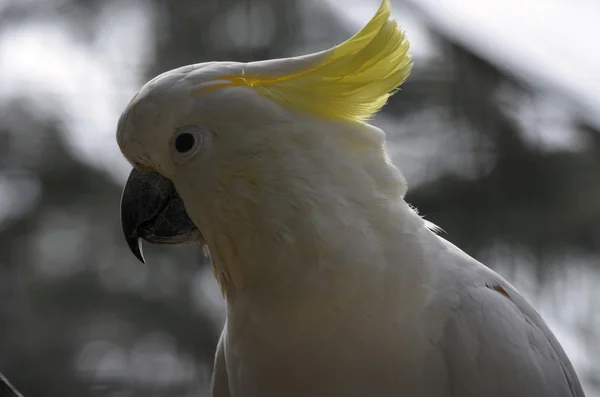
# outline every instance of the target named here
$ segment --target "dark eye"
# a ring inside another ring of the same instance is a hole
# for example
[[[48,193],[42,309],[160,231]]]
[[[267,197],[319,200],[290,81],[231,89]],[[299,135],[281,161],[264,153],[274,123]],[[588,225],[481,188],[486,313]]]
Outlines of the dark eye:
[[[185,162],[209,149],[211,144],[213,135],[211,131],[201,126],[193,125],[178,127],[173,135],[169,144],[171,152],[175,160],[179,163]]]
[[[196,142],[195,136],[189,133],[180,133],[175,139],[174,145],[177,152],[181,153],[185,153],[193,149]]]

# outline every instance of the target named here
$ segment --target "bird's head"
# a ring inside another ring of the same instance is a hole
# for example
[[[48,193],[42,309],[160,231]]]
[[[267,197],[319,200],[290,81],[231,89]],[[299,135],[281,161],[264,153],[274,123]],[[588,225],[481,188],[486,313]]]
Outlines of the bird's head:
[[[140,238],[155,243],[207,242],[213,255],[210,243],[218,232],[226,238],[230,230],[211,227],[216,223],[226,224],[228,219],[235,219],[241,227],[251,225],[258,218],[274,218],[274,213],[264,212],[268,208],[277,208],[282,200],[294,200],[289,196],[315,196],[304,185],[335,183],[326,176],[329,163],[343,169],[347,162],[368,162],[368,156],[384,156],[382,132],[364,122],[381,108],[396,88],[408,77],[412,66],[407,40],[391,16],[389,0],[384,0],[376,14],[362,30],[345,42],[331,49],[306,56],[248,63],[218,62],[190,65],[166,72],[147,83],[132,99],[119,120],[117,139],[123,154],[134,166],[123,192],[121,214],[125,236],[134,254],[143,261],[139,243]],[[361,150],[370,153],[362,160],[355,158]]]

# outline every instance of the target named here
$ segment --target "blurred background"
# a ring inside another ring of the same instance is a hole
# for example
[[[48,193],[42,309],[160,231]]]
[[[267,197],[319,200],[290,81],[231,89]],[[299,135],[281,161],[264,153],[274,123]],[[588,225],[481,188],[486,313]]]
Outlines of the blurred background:
[[[130,168],[120,154],[114,136],[118,116],[135,91],[148,79],[175,66],[212,60],[248,61],[321,51],[348,38],[370,19],[380,2],[373,0],[0,0],[0,370],[27,396],[207,396],[214,349],[223,319],[224,303],[199,247],[160,248],[146,246],[149,264],[144,267],[130,254],[120,233],[119,195]],[[408,201],[445,230],[444,236],[512,281],[543,315],[571,357],[589,397],[600,397],[600,227],[600,53],[599,0],[393,0],[394,14],[407,31],[415,61],[414,73],[373,122],[387,131],[390,152],[410,183]]]

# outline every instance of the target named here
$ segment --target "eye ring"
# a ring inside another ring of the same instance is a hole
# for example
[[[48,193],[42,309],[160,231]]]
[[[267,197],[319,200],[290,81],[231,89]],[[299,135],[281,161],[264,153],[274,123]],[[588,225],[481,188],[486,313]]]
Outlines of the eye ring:
[[[185,126],[177,129],[171,140],[171,151],[175,157],[181,160],[187,159],[206,149],[210,143],[210,140],[212,135],[209,131],[197,126]]]

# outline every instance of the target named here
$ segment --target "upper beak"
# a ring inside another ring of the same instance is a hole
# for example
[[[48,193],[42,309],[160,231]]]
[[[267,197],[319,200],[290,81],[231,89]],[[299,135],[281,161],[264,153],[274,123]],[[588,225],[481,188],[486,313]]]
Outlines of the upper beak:
[[[177,244],[198,241],[200,236],[197,228],[186,213],[182,199],[177,193],[173,184],[170,180],[156,173],[142,172],[132,169],[123,191],[121,201],[121,221],[125,238],[132,252],[141,262],[145,264],[140,238],[152,243],[171,244]]]

